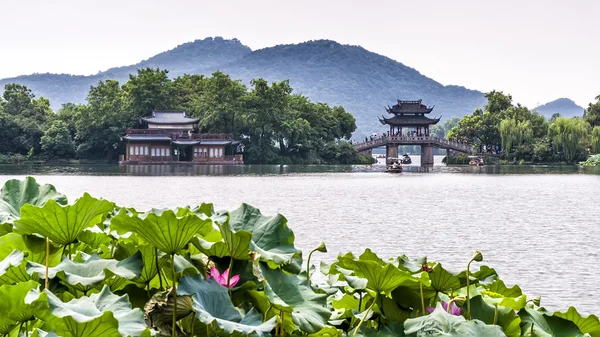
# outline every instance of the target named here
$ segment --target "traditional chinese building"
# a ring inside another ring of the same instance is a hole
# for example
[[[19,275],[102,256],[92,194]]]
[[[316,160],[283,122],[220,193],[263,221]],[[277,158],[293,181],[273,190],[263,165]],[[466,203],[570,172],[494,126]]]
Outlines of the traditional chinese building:
[[[379,118],[380,122],[385,125],[389,125],[390,129],[389,134],[392,136],[429,136],[429,131],[430,125],[434,125],[439,122],[440,118],[430,118],[425,115],[430,113],[434,107],[428,107],[420,102],[423,100],[409,101],[397,100],[397,104],[391,107],[386,107],[386,111],[395,116],[388,118]]]
[[[147,127],[142,129],[127,129],[126,135],[121,137],[126,143],[126,152],[122,157],[120,162],[126,164],[171,163],[184,162],[202,164],[243,164],[242,152],[244,147],[238,142],[234,140],[232,134],[204,134],[195,132],[199,119],[187,116],[185,111],[153,111],[151,117],[142,117],[141,122]]]

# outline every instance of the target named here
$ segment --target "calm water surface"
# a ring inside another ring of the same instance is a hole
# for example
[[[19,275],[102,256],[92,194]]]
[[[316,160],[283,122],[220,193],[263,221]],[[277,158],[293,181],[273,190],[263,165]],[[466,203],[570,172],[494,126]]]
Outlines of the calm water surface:
[[[600,279],[598,242],[600,238],[600,171],[568,167],[435,167],[424,173],[416,165],[400,175],[385,174],[382,166],[373,165],[368,167],[336,166],[251,166],[240,167],[176,166],[121,167],[111,166],[48,167],[30,166],[0,166],[0,182],[33,174],[40,182],[53,184],[72,200],[86,192],[135,208],[172,207],[211,201],[219,209],[233,209],[245,202],[261,209],[264,214],[280,213],[286,216],[296,235],[296,245],[306,252],[323,240],[331,253],[319,255],[323,260],[332,260],[341,252],[352,251],[359,254],[367,246],[385,258],[405,254],[413,258],[427,255],[429,259],[442,262],[447,269],[456,270],[465,268],[473,250],[480,250],[484,257],[484,263],[494,267],[508,285],[518,283],[529,296],[542,295],[542,304],[551,309],[566,309],[568,305],[575,305],[580,311],[600,313],[600,291],[596,285]]]

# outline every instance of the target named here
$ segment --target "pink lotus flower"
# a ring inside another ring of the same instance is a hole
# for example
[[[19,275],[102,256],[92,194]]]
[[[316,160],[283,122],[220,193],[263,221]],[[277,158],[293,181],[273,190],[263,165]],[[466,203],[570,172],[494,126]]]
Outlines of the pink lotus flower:
[[[219,272],[214,266],[210,270],[210,275],[207,275],[207,279],[211,277],[215,279],[216,282],[225,287],[227,287],[229,271],[229,269],[225,270],[222,275]],[[240,278],[240,275],[233,275],[229,281],[229,288],[231,288],[235,286],[238,282]]]
[[[443,309],[451,314],[456,316],[460,316],[461,313],[461,309],[454,304],[454,302],[451,302],[450,306],[450,310],[448,310],[448,306],[447,302],[442,301],[442,305]],[[435,309],[436,308],[430,307],[426,310],[430,313],[432,313]]]

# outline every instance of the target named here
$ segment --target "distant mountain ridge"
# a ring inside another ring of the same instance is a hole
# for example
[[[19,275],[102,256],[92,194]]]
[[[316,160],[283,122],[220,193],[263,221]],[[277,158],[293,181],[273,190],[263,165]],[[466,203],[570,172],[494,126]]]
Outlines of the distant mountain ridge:
[[[342,106],[356,117],[358,129],[355,136],[385,131],[385,127],[378,122],[377,117],[386,114],[384,106],[394,103],[396,99],[423,99],[424,104],[436,106],[431,115],[443,116],[442,121],[471,113],[475,108],[485,106],[486,100],[482,92],[454,85],[445,86],[421,74],[416,70],[389,58],[369,51],[359,46],[344,45],[328,40],[317,40],[297,44],[281,45],[253,51],[236,39],[229,40],[217,37],[185,43],[133,65],[114,68],[89,76],[58,74],[33,74],[0,80],[1,91],[5,84],[14,82],[26,85],[37,95],[47,97],[55,110],[66,102],[83,103],[91,86],[101,80],[114,79],[123,84],[136,69],[146,67],[158,67],[169,70],[169,76],[176,77],[187,73],[208,75],[219,70],[248,84],[251,79],[261,77],[271,81],[289,80],[295,92],[304,94],[312,100]]]
[[[539,106],[534,109],[534,110],[548,118],[557,113],[564,117],[579,117],[583,116],[584,108],[578,105],[570,99],[566,98],[560,98],[555,100]]]

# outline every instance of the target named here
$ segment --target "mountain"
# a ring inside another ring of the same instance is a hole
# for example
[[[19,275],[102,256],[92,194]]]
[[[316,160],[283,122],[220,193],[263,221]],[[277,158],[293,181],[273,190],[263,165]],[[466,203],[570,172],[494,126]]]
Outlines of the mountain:
[[[566,117],[579,117],[583,116],[584,108],[578,105],[570,99],[566,98],[560,98],[558,99],[539,106],[534,110],[550,119],[554,113],[560,113],[561,116]]]
[[[38,96],[44,96],[50,100],[54,109],[67,102],[83,103],[91,85],[97,84],[100,80],[115,79],[123,83],[128,79],[128,75],[143,67],[158,67],[169,70],[172,78],[187,73],[196,73],[208,75],[217,70],[222,71],[247,83],[254,78],[262,77],[270,81],[289,80],[295,92],[304,94],[314,101],[326,102],[331,105],[342,105],[356,117],[358,127],[357,136],[386,130],[379,122],[376,117],[386,113],[383,106],[394,104],[396,99],[423,99],[424,104],[436,106],[431,115],[438,116],[443,115],[444,120],[469,114],[477,107],[485,106],[486,100],[482,92],[452,85],[445,86],[421,74],[416,70],[389,58],[369,51],[359,46],[344,45],[328,40],[310,41],[298,44],[280,45],[253,51],[236,39],[228,40],[217,37],[186,43],[136,64],[112,69],[89,76],[79,76],[63,74],[33,74],[0,80],[1,89],[8,83],[20,83],[26,85]]]

